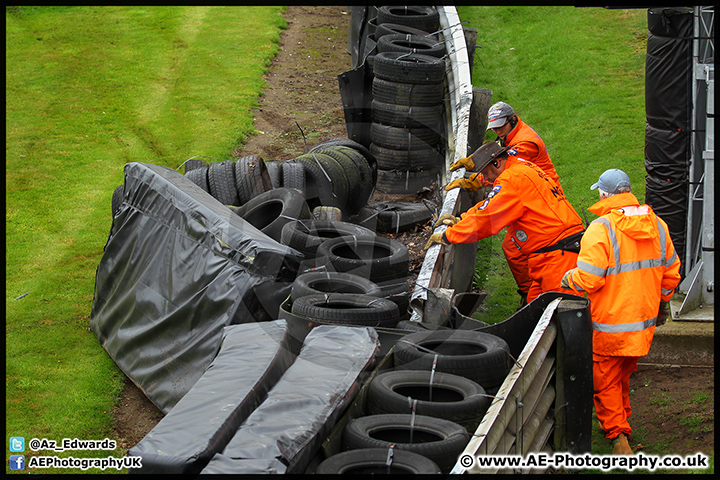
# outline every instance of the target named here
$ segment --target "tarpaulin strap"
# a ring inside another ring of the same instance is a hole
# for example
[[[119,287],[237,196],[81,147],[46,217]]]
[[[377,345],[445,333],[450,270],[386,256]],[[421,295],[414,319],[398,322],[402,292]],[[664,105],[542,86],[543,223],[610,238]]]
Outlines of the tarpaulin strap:
[[[394,445],[391,445],[388,450],[388,453],[386,459],[387,473],[390,474],[390,468],[393,462],[394,452]]]
[[[332,180],[328,174],[322,166],[316,156],[314,152],[313,151],[312,155],[314,159],[324,174],[331,184],[332,186]],[[332,192],[333,197],[337,198],[333,188]]]
[[[416,415],[417,400],[416,399],[412,401],[411,413],[410,432],[409,443],[413,444],[413,439],[414,427]]]
[[[429,401],[432,401],[432,388],[434,381],[434,377],[436,369],[438,355],[436,354],[435,354],[433,362],[433,364],[430,377],[429,388]]]

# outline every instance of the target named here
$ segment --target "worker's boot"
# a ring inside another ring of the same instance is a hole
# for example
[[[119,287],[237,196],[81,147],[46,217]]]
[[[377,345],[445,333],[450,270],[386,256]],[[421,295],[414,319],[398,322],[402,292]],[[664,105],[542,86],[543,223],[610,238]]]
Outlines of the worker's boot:
[[[628,440],[626,435],[621,433],[617,438],[612,441],[613,447],[613,455],[633,455],[634,453],[629,445]]]

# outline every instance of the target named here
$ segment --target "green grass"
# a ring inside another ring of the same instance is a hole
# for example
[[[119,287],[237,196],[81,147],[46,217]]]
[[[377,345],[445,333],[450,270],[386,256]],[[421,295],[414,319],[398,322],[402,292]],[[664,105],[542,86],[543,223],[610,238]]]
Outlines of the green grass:
[[[88,329],[95,274],[111,224],[110,201],[114,187],[123,183],[123,166],[128,162],[141,161],[175,168],[195,154],[223,160],[253,132],[252,111],[264,87],[262,76],[278,48],[280,30],[286,27],[279,7],[7,7],[6,12],[6,426],[8,436],[26,437],[101,439],[110,434],[110,410],[117,401],[124,377]],[[73,452],[73,456],[97,456],[98,452]]]
[[[492,102],[505,101],[542,137],[553,161],[568,199],[583,219],[583,207],[590,222],[596,217],[586,209],[597,200],[597,192],[588,189],[607,168],[621,168],[630,176],[634,192],[642,203],[645,193],[644,145],[645,123],[644,72],[647,32],[647,13],[645,9],[609,10],[601,8],[549,7],[484,7],[464,6],[457,9],[462,21],[478,30],[472,81],[474,86],[493,90]],[[477,317],[492,324],[511,316],[519,304],[517,288],[501,251],[501,232],[498,239],[486,239],[479,242],[478,263],[475,287],[489,293],[483,304],[492,306]],[[494,139],[495,135],[488,131],[486,140]]]

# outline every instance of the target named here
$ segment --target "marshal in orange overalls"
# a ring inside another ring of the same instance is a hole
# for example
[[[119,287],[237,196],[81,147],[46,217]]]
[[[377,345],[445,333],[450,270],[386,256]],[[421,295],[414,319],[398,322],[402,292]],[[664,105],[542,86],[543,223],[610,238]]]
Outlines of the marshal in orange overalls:
[[[553,246],[566,237],[583,230],[582,221],[565,196],[561,187],[541,169],[534,164],[509,155],[504,170],[494,182],[493,189],[485,201],[477,204],[461,215],[461,220],[444,231],[444,238],[450,243],[470,243],[496,234],[507,227],[510,240],[519,253],[528,259],[530,282],[527,301],[531,301],[542,293],[550,291],[561,291],[572,293],[560,286],[563,274],[575,265],[577,254],[559,249],[543,253],[535,253],[540,249]]]

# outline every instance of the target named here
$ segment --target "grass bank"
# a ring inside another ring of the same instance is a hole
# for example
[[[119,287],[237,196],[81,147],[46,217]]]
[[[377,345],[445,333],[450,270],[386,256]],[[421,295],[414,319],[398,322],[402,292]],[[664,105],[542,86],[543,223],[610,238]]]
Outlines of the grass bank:
[[[459,19],[478,30],[472,81],[474,86],[493,90],[492,102],[503,101],[511,105],[517,114],[537,132],[545,143],[567,197],[582,219],[584,207],[589,222],[596,217],[586,209],[597,200],[597,192],[588,189],[607,168],[621,168],[629,174],[635,195],[644,202],[645,190],[644,146],[645,124],[644,70],[647,36],[647,11],[643,9],[576,8],[567,6],[547,7],[458,7]],[[493,323],[511,315],[519,305],[517,289],[501,250],[502,233],[496,237],[480,241],[475,284],[490,293],[483,304],[482,319]],[[485,140],[493,140],[496,136],[489,131]]]
[[[6,7],[6,428],[8,437],[101,439],[110,435],[110,410],[117,400],[124,377],[88,329],[95,274],[111,224],[110,199],[115,187],[123,183],[123,167],[126,162],[141,161],[175,168],[195,154],[223,160],[253,131],[251,111],[263,89],[262,76],[277,50],[280,30],[286,26],[281,16],[282,7]],[[72,451],[73,457],[97,457],[99,452]],[[34,455],[69,456],[65,453],[26,452],[26,459]],[[122,456],[119,450],[101,455]],[[23,472],[46,473],[41,468]],[[81,472],[69,468],[64,473]]]

